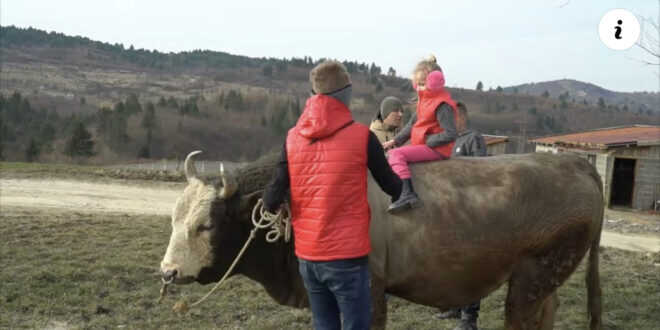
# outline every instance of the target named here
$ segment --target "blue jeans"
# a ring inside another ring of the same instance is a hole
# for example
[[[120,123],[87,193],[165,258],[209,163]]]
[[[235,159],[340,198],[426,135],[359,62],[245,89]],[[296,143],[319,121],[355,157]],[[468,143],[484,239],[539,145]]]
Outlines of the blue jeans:
[[[362,330],[369,329],[371,317],[370,279],[367,256],[359,258],[318,262],[299,259],[299,271],[303,279],[308,295],[313,315],[314,330],[338,330],[342,328],[348,330]]]

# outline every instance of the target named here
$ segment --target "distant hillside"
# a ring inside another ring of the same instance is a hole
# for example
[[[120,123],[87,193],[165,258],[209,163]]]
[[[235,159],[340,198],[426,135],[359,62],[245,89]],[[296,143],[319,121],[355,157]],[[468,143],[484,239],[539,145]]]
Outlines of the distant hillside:
[[[504,92],[513,94],[517,93],[540,96],[547,95],[556,99],[565,98],[574,102],[585,102],[598,105],[601,101],[606,105],[616,106],[620,108],[626,107],[631,111],[645,111],[650,110],[660,114],[660,93],[656,92],[637,92],[633,93],[617,92],[611,91],[589,83],[568,79],[560,80],[525,84],[503,88]]]
[[[38,161],[71,161],[64,151],[77,122],[82,122],[89,131],[95,143],[95,155],[86,161],[96,163],[126,162],[142,158],[181,158],[191,150],[202,149],[208,159],[250,160],[282,144],[287,130],[295,123],[309,94],[308,72],[319,60],[306,56],[288,59],[256,58],[205,50],[176,53],[164,53],[102,42],[29,28],[0,27],[0,54],[2,74],[0,79],[0,157],[11,160],[23,160],[38,150]],[[529,137],[601,127],[631,124],[660,124],[660,117],[647,110],[581,101],[572,97],[558,99],[517,92],[480,91],[450,88],[455,99],[469,105],[472,126],[485,133],[504,135],[523,135]],[[377,65],[343,60],[351,74],[353,85],[352,109],[356,120],[367,124],[377,111],[380,100],[391,94],[408,101],[415,96],[409,81],[396,75],[393,69],[384,70]]]

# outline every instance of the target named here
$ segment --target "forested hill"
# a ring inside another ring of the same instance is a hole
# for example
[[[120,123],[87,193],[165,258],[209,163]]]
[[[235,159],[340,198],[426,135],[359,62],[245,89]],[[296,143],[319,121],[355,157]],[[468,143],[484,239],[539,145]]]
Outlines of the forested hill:
[[[103,42],[30,28],[0,27],[0,54],[2,74],[0,78],[0,156],[7,160],[80,161],[99,163],[123,162],[143,158],[181,158],[191,150],[202,149],[209,159],[250,160],[283,143],[285,131],[295,123],[309,94],[308,71],[321,60],[302,55],[286,59],[255,58],[208,50],[168,53]],[[660,119],[646,112],[611,104],[599,104],[495,90],[483,91],[449,88],[455,98],[466,103],[470,109],[474,126],[485,133],[515,135],[523,128],[531,136],[599,127],[638,123],[660,123]],[[354,95],[351,107],[357,120],[367,124],[377,110],[380,100],[391,94],[407,100],[415,97],[409,82],[400,76],[408,76],[408,72],[398,73],[391,68],[384,69],[373,63],[340,59],[352,74]]]
[[[560,99],[566,98],[578,102],[585,102],[595,104],[609,104],[639,112],[645,112],[650,111],[655,112],[660,116],[660,92],[617,92],[609,90],[593,84],[570,79],[563,79],[561,80],[550,81],[535,83],[530,83],[504,88],[504,91],[511,93],[517,92],[517,93],[541,96],[549,96],[553,98]]]

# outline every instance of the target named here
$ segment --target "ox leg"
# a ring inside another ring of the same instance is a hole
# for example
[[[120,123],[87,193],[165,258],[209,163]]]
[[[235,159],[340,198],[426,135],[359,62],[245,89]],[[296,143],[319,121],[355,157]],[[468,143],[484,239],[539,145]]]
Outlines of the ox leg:
[[[371,285],[371,294],[372,316],[371,329],[386,329],[387,313],[387,303],[385,298],[385,294],[384,281],[380,279],[375,276],[372,276]]]
[[[559,299],[555,290],[550,296],[546,298],[541,309],[539,319],[539,329],[544,330],[552,330],[554,326],[555,314],[557,309],[559,305]]]
[[[546,303],[552,295],[554,289],[544,281],[543,270],[533,259],[528,259],[521,262],[510,277],[505,310],[505,321],[506,329],[511,330],[526,330],[547,329],[541,326],[541,320],[545,314],[546,307]],[[551,323],[549,318],[550,314],[554,320],[554,310],[549,308],[553,305],[548,303],[548,316],[543,320],[547,323]],[[549,328],[552,329],[552,323]]]
[[[558,300],[555,291],[575,270],[588,249],[588,227],[580,225],[556,234],[545,248],[534,255],[524,259],[515,267],[509,280],[509,288],[506,305],[506,323],[507,329],[552,329],[554,318],[554,313],[558,305]]]

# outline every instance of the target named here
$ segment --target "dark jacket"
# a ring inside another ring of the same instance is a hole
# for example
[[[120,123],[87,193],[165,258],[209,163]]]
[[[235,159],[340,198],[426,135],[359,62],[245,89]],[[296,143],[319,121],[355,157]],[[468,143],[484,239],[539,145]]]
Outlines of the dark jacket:
[[[457,156],[487,156],[487,146],[485,141],[482,135],[475,131],[467,130],[461,133],[460,133],[455,142],[454,148],[452,153],[452,157]]]

